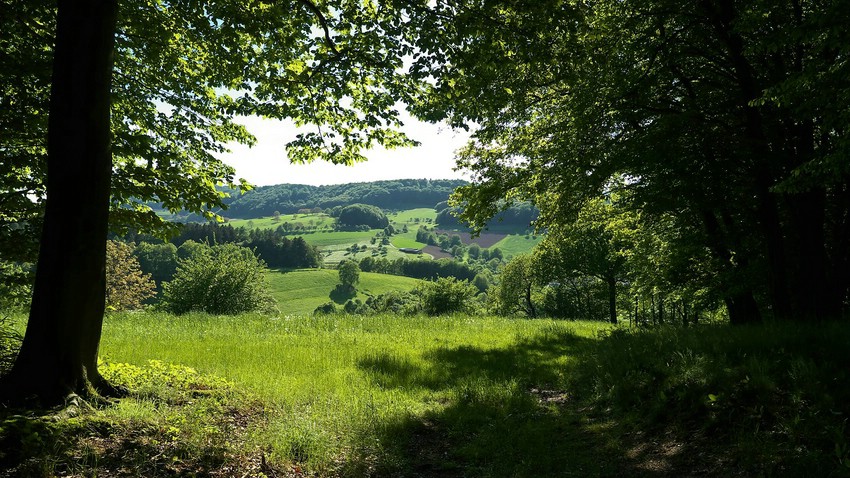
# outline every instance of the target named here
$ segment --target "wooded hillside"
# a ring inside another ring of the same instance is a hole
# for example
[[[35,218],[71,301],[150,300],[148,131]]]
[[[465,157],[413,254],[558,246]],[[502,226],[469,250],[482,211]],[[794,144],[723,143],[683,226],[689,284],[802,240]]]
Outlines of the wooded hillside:
[[[276,211],[284,214],[295,213],[302,209],[320,208],[324,209],[359,203],[371,205],[386,209],[407,209],[421,207],[432,207],[439,202],[446,200],[456,187],[467,184],[461,180],[404,179],[400,180],[321,186],[286,184],[259,187],[240,196],[236,196],[225,201],[229,207],[223,214],[232,218],[252,218],[271,215]]]

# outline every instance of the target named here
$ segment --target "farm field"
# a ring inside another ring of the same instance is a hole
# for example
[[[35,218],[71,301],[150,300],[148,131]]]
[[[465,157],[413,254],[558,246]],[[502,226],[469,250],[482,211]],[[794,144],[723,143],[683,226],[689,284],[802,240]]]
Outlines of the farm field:
[[[521,235],[510,235],[505,237],[493,245],[492,247],[500,249],[505,257],[506,258],[529,252],[542,240],[542,236],[528,236],[528,237]]]
[[[307,243],[322,248],[325,246],[350,245],[356,243],[368,244],[370,240],[379,231],[378,229],[367,231],[347,231],[325,232],[319,232],[311,234],[306,234],[302,236]]]
[[[483,232],[477,237],[473,238],[469,231],[439,229],[434,232],[447,234],[450,236],[457,234],[461,239],[464,244],[476,243],[483,248],[489,248],[509,236],[503,233]]]
[[[276,229],[284,223],[296,224],[300,223],[305,227],[332,227],[336,221],[332,218],[325,214],[282,214],[279,220],[276,220],[272,217],[264,217],[248,219],[228,219],[226,223],[235,228],[242,227],[249,229],[259,228],[266,229]]]
[[[432,223],[436,219],[437,213],[433,208],[418,208],[414,209],[410,209],[388,214],[389,221],[401,224],[407,224],[411,225],[418,224],[427,224],[429,219]],[[420,219],[420,223],[416,223],[416,219]]]
[[[349,296],[332,297],[332,293],[339,282],[338,271],[326,269],[301,269],[303,270],[285,271],[272,270],[267,273],[267,280],[282,315],[310,315],[318,306],[333,300],[338,304],[342,304],[350,298],[358,298],[364,302],[369,295],[375,295],[393,291],[408,291],[414,288],[419,281],[413,278],[374,273],[361,272],[356,294]]]
[[[396,234],[391,237],[391,244],[397,248],[407,248],[420,249],[424,248],[427,244],[416,241],[416,230],[412,230],[406,233],[400,233]]]

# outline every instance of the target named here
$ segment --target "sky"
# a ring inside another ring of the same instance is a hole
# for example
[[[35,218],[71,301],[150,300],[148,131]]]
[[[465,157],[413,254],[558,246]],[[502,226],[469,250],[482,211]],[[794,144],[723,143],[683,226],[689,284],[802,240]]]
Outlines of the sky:
[[[450,179],[463,178],[462,173],[454,171],[454,152],[467,142],[469,133],[444,126],[421,122],[407,116],[402,118],[405,124],[404,131],[412,138],[422,143],[419,147],[388,150],[379,147],[365,152],[368,161],[351,166],[337,165],[321,161],[303,165],[291,164],[286,156],[285,144],[295,138],[297,130],[293,123],[256,117],[242,117],[237,119],[258,139],[253,147],[235,144],[229,145],[232,152],[221,156],[222,160],[236,169],[236,178],[243,178],[255,186],[289,183],[297,184],[324,185],[398,179]]]

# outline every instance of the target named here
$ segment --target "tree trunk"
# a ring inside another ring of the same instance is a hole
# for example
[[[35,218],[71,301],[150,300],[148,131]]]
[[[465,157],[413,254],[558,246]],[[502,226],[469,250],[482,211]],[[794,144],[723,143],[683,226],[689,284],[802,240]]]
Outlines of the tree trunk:
[[[828,267],[827,239],[825,231],[826,205],[826,194],[823,189],[813,188],[807,192],[790,195],[788,205],[790,210],[789,249],[794,252],[789,259],[794,265],[792,286],[794,311],[796,320],[816,321],[840,318],[843,298],[833,292],[833,280]]]
[[[105,248],[107,231],[112,160],[110,145],[110,90],[113,48],[117,17],[117,0],[59,0],[53,67],[48,130],[47,201],[30,316],[21,350],[12,370],[0,383],[0,396],[8,400],[35,399],[45,405],[55,403],[70,393],[86,395],[107,387],[97,370],[97,358],[105,301]]]
[[[608,291],[609,313],[609,319],[612,324],[617,324],[616,292],[616,278],[607,278]]]
[[[525,289],[525,297],[524,297],[526,304],[527,312],[531,318],[536,318],[537,316],[536,310],[533,303],[532,298],[532,286],[528,285]]]

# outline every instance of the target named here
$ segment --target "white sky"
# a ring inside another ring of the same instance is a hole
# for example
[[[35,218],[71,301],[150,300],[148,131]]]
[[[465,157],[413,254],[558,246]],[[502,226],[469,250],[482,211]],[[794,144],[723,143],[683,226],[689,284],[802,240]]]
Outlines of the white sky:
[[[454,152],[467,142],[469,133],[444,126],[420,122],[402,113],[405,125],[404,130],[409,136],[422,143],[420,147],[389,150],[378,148],[364,152],[369,161],[351,166],[336,165],[322,161],[301,165],[291,164],[286,155],[285,144],[293,139],[297,133],[293,123],[254,117],[242,117],[238,119],[258,140],[252,148],[235,144],[230,145],[231,153],[221,156],[222,160],[236,169],[236,177],[244,179],[256,186],[279,184],[283,183],[321,185],[399,179],[449,179],[462,178],[461,173],[454,171]]]

